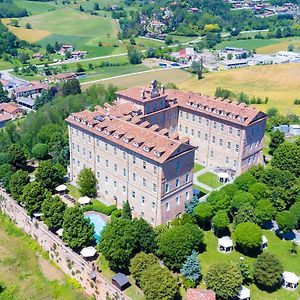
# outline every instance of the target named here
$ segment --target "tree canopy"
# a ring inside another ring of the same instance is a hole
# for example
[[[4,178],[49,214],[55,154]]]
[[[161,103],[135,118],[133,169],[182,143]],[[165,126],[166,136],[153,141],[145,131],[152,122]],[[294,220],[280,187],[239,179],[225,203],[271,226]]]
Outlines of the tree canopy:
[[[81,195],[84,196],[94,197],[96,194],[97,190],[96,186],[97,184],[97,180],[93,171],[89,168],[83,168],[80,172],[78,176],[77,184],[79,185],[79,190]]]
[[[18,170],[10,176],[9,183],[9,188],[13,198],[18,201],[20,201],[20,196],[21,196],[23,192],[23,188],[29,183],[29,179],[28,172],[26,172],[28,171]]]
[[[295,215],[292,212],[288,211],[282,211],[277,214],[275,218],[276,221],[281,232],[282,231],[284,233],[288,232],[294,229],[295,229],[297,223],[297,219]]]

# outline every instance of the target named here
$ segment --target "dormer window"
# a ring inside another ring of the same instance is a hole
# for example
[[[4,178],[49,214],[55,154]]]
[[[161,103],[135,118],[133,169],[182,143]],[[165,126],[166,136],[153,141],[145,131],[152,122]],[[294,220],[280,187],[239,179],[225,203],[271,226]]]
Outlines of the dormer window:
[[[155,156],[160,157],[161,155],[161,153],[155,150],[154,153]]]
[[[242,117],[239,117],[239,119],[242,123],[243,122],[246,120]]]
[[[125,143],[129,143],[129,141],[127,137],[124,137],[123,140]]]
[[[149,152],[150,151],[149,147],[145,146],[144,145],[143,149],[145,152]]]
[[[201,110],[205,109],[204,108],[204,106],[203,105],[199,105],[198,109],[199,108]]]
[[[91,123],[86,124],[88,125],[88,127],[92,128],[93,127]]]
[[[117,133],[113,133],[115,134],[113,136],[117,139],[121,138],[119,137],[121,136]]]
[[[106,135],[110,135],[110,133],[108,129],[105,129],[104,132]]]
[[[137,148],[139,147],[139,144],[137,142],[133,142],[133,146]]]
[[[191,102],[189,101],[187,101],[186,104],[187,106],[191,106]]]
[[[192,106],[194,107],[192,108],[197,108],[198,106],[197,102],[196,104],[195,102]]]

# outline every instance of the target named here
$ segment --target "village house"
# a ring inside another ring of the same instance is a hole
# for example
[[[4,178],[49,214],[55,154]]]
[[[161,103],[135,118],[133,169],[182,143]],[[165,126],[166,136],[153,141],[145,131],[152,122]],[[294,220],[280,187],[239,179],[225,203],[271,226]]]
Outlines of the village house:
[[[74,46],[69,44],[64,44],[60,47],[62,48],[58,51],[58,54],[63,55],[65,55],[66,52],[70,52],[74,51]]]
[[[49,88],[48,84],[40,82],[34,81],[33,81],[26,85],[14,88],[12,91],[12,95],[13,94],[17,97],[31,97],[35,96],[39,94],[44,90],[46,90]]]
[[[23,112],[22,108],[18,105],[14,103],[0,103],[0,128],[4,127],[7,122],[16,118],[20,117],[23,113]]]
[[[217,56],[222,59],[229,59],[230,56],[233,59],[246,59],[250,54],[251,53],[247,50],[242,48],[229,47],[227,47],[217,51]]]
[[[65,73],[61,73],[48,77],[47,80],[50,83],[59,83],[67,81],[74,79],[78,78],[77,77],[76,73],[71,72],[67,72]]]

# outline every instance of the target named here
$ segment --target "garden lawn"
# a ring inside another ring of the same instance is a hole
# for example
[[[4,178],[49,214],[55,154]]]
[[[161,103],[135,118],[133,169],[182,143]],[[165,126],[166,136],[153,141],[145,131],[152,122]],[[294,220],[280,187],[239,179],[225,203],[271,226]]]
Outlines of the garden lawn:
[[[276,107],[283,114],[295,113],[300,115],[300,105],[294,105],[293,103],[294,99],[299,98],[300,74],[300,65],[296,63],[290,63],[288,64],[258,66],[242,68],[217,72],[212,72],[204,75],[204,79],[199,80],[194,76],[189,80],[178,84],[179,88],[186,91],[191,91],[209,95],[214,95],[215,91],[217,87],[228,89],[236,93],[244,92],[251,97],[254,96],[264,98],[268,96],[269,100],[267,104],[257,105],[258,109],[265,111],[271,107]]]
[[[200,254],[199,257],[202,269],[202,273],[205,275],[210,266],[216,263],[223,263],[228,261],[232,261],[238,263],[241,257],[244,257],[247,262],[251,264],[255,261],[255,258],[246,257],[246,256],[234,250],[233,252],[227,254],[219,253],[217,250],[217,246],[218,240],[215,236],[212,231],[208,231],[205,235],[206,251]],[[281,240],[271,231],[263,230],[263,234],[268,238],[268,246],[266,251],[269,251],[274,254],[277,255],[282,264],[285,271],[295,272],[299,277],[300,273],[300,254],[295,255],[291,255],[289,251],[291,245],[291,241],[285,241]],[[259,290],[254,284],[250,286],[251,292],[251,299],[260,300],[295,300],[299,298],[299,289],[294,292],[287,291],[283,289],[280,289],[272,293],[269,293]]]
[[[39,255],[46,256],[46,253],[42,251],[37,243],[19,229],[6,217],[0,213],[0,251],[1,255],[0,260],[0,276],[1,282],[5,285],[6,289],[0,295],[0,300],[20,300],[27,299],[34,300],[47,299],[70,300],[81,300],[85,299],[80,291],[73,286],[69,281],[66,276],[62,275],[60,282],[56,280],[49,281],[42,273],[38,260]]]
[[[71,184],[68,184],[68,190],[70,195],[75,199],[79,199],[80,197],[81,196],[79,191],[78,188]]]
[[[222,186],[222,183],[218,182],[218,176],[215,174],[211,172],[206,172],[197,177],[198,181],[214,189],[219,187]]]
[[[196,173],[199,171],[203,170],[205,167],[199,164],[195,163],[194,166],[193,172]]]
[[[55,2],[42,2],[36,1],[18,0],[14,0],[14,2],[17,6],[21,8],[25,8],[31,15],[39,14],[57,9],[57,6],[53,3]]]

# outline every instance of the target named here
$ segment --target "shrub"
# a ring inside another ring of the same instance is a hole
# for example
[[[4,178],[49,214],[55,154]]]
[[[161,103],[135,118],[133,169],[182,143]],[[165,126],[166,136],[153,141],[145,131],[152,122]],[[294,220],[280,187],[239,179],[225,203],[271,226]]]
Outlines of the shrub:
[[[106,215],[110,216],[117,208],[115,205],[110,205],[108,206],[101,202],[97,200],[92,200],[92,204],[86,205],[83,207],[84,211],[94,211],[105,214]]]

